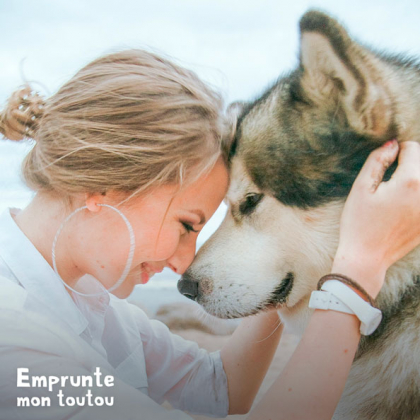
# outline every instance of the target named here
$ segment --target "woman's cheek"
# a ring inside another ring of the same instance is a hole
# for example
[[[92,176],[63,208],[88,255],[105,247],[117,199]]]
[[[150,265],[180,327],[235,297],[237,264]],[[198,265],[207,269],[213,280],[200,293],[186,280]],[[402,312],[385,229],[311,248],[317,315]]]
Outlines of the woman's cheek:
[[[157,261],[161,261],[166,260],[173,256],[176,252],[178,248],[180,240],[180,236],[178,232],[174,233],[164,232],[162,231],[157,243],[154,254],[152,259]]]

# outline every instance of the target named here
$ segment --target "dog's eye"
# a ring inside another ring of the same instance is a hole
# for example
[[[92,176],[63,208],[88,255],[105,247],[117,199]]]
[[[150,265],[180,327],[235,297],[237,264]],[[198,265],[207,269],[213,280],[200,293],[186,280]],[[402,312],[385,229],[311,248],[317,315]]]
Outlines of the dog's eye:
[[[248,215],[252,213],[255,209],[258,204],[262,199],[263,198],[263,194],[262,194],[251,193],[246,195],[245,200],[240,204],[239,209],[242,215]]]

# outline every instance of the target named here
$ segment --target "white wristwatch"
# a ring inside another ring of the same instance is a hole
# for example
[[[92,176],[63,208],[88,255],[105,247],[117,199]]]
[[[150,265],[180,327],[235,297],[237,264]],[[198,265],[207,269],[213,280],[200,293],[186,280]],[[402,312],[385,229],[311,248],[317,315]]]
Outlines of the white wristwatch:
[[[313,291],[310,298],[309,307],[313,309],[333,310],[356,315],[361,322],[360,331],[361,335],[369,335],[373,333],[379,325],[382,319],[382,312],[378,309],[373,307],[350,288],[338,280],[327,280],[322,286],[320,291]]]

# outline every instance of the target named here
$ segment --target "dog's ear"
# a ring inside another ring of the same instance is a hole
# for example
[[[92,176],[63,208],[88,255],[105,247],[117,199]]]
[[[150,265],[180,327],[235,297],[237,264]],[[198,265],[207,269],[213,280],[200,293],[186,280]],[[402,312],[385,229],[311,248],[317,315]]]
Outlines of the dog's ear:
[[[238,119],[248,104],[247,102],[237,101],[229,105],[226,111],[222,136],[222,147],[223,153],[228,162],[232,158],[236,151],[237,142],[236,131]]]
[[[352,40],[342,26],[329,16],[319,11],[308,11],[300,20],[301,41],[300,50],[300,62],[302,73],[301,84],[306,95],[316,105],[329,106],[332,111],[340,107],[344,111],[347,121],[354,130],[360,134],[378,138],[385,137],[391,129],[393,105],[391,96],[384,81],[387,77],[387,67],[375,55]]]

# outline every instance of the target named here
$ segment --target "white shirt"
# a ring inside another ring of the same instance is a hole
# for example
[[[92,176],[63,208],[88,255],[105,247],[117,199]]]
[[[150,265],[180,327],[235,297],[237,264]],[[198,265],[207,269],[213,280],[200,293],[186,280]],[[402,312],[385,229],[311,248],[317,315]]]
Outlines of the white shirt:
[[[18,227],[8,210],[0,216],[0,419],[15,420],[97,420],[135,419],[154,420],[183,420],[191,418],[180,410],[223,418],[228,412],[228,400],[227,381],[219,352],[208,353],[193,343],[171,333],[165,325],[155,320],[149,320],[141,309],[108,293],[94,297],[85,297],[73,293],[73,300],[48,263]],[[67,384],[64,388],[56,385],[51,392],[45,387],[17,387],[17,368],[27,368],[30,381],[33,376],[58,377],[71,376],[75,377],[92,376],[98,366],[102,375],[113,375],[114,387],[95,386],[91,388],[76,387]],[[96,397],[114,397],[112,406],[89,407],[86,399],[84,406],[68,406],[65,397],[85,397],[88,389]],[[80,282],[84,293],[95,293],[105,288],[96,280],[86,275]],[[17,407],[17,397],[29,397],[32,407]],[[33,406],[39,399],[33,397],[49,397],[51,406]],[[159,405],[166,399],[177,409],[169,411]],[[64,396],[60,407],[58,393],[60,388]]]

